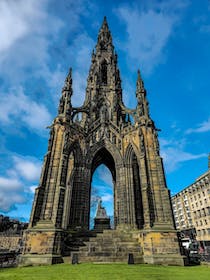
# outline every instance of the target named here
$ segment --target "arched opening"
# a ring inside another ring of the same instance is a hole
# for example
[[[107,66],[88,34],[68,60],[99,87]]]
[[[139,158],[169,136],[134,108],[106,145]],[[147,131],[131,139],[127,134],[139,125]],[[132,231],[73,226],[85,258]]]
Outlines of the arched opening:
[[[132,166],[133,180],[133,184],[135,207],[135,216],[137,228],[141,229],[144,225],[143,205],[142,196],[141,184],[139,171],[139,167],[138,163],[137,158],[134,152],[132,154]]]
[[[92,176],[91,188],[90,211],[90,220],[89,227],[90,229],[94,229],[94,218],[96,217],[97,213],[98,206],[100,203],[100,201],[105,210],[107,217],[110,218],[110,225],[112,229],[114,226],[114,192],[112,175],[109,169],[104,164],[100,164],[102,165],[98,166]]]
[[[96,209],[100,200],[102,201],[102,206],[105,207],[108,217],[110,217],[111,227],[113,228],[115,227],[114,222],[114,216],[115,211],[114,202],[114,188],[116,180],[116,174],[115,163],[113,158],[111,154],[104,148],[103,148],[98,151],[94,157],[92,162],[91,173],[90,200],[89,223],[89,227],[91,230],[94,226],[94,218],[96,214]]]
[[[107,62],[104,60],[101,65],[101,80],[102,84],[106,85],[107,83]]]

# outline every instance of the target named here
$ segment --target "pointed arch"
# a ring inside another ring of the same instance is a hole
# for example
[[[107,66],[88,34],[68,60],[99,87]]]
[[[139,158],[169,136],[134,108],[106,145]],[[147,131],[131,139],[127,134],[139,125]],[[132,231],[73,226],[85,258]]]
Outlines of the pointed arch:
[[[125,164],[131,164],[132,162],[132,155],[134,152],[137,156],[139,153],[137,146],[133,143],[130,142],[127,147],[126,150],[124,157]],[[139,161],[138,164],[140,165]]]
[[[99,165],[104,164],[108,167],[113,177],[113,180],[116,181],[116,172],[115,163],[113,158],[109,151],[104,147],[103,147],[97,151],[94,156],[92,160],[91,171],[92,175],[96,169]]]
[[[125,157],[125,162],[128,169],[131,174],[131,180],[130,185],[131,193],[131,197],[133,197],[133,204],[136,227],[139,229],[143,228],[144,224],[143,204],[142,195],[141,177],[138,159],[137,160],[138,151],[137,147],[133,144],[129,143],[129,144],[126,150]]]
[[[68,150],[68,155],[69,157],[72,152],[74,157],[75,163],[78,163],[82,161],[83,157],[82,149],[81,148],[78,140],[75,141],[69,145]]]
[[[108,81],[107,76],[108,65],[106,60],[104,59],[101,64],[101,72],[100,70],[101,77],[101,81],[103,85],[107,85],[107,79]]]

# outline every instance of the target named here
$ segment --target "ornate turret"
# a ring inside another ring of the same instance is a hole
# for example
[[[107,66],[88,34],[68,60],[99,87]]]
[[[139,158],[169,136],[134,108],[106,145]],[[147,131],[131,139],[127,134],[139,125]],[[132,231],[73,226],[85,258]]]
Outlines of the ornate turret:
[[[146,91],[144,87],[144,83],[141,76],[140,71],[141,70],[138,70],[136,86],[136,91],[137,105],[136,112],[137,110],[138,121],[140,121],[141,117],[144,116],[144,118],[149,119],[150,119],[149,113],[148,102],[146,96]]]
[[[70,118],[71,111],[72,107],[71,102],[71,97],[73,93],[72,86],[72,68],[70,68],[64,84],[64,86],[62,89],[62,97],[61,95],[58,111],[59,116],[62,116],[67,118],[68,121]]]

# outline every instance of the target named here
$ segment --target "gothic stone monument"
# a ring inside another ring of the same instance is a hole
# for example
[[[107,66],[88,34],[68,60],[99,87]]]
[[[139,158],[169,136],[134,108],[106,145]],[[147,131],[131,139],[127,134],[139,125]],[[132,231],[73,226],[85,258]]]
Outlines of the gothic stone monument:
[[[47,152],[45,156],[39,185],[35,192],[35,196],[29,226],[25,232],[23,253],[20,261],[21,265],[49,264],[62,262],[63,242],[63,235],[69,230],[75,230],[79,227],[87,231],[89,227],[91,182],[93,173],[100,164],[105,164],[111,172],[113,178],[114,192],[114,230],[106,230],[89,241],[78,253],[79,261],[123,261],[127,263],[129,253],[133,254],[135,263],[146,263],[183,265],[183,259],[180,254],[176,231],[174,225],[169,195],[165,179],[162,161],[159,153],[158,132],[153,121],[150,116],[146,92],[139,70],[137,75],[136,91],[137,105],[135,109],[129,109],[123,104],[120,74],[117,63],[117,56],[112,43],[112,37],[105,17],[102,26],[99,32],[96,47],[92,54],[92,59],[87,81],[86,96],[83,106],[77,108],[72,106],[71,102],[72,92],[72,70],[70,69],[63,88],[57,115],[50,128],[50,137]],[[82,114],[81,120],[77,119],[77,114]]]

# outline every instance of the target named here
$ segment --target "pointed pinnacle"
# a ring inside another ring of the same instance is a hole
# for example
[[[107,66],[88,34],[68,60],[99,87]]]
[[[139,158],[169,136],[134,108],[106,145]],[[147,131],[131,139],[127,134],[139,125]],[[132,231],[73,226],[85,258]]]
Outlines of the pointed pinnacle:
[[[137,89],[144,89],[144,84],[142,79],[141,76],[140,70],[138,68],[137,75]]]
[[[208,159],[208,169],[210,169],[210,154],[209,152]]]
[[[106,16],[104,16],[103,22],[102,25],[102,29],[104,26],[108,27],[107,20]]]
[[[72,84],[72,68],[69,68],[69,72],[67,76],[66,77],[63,89],[62,90],[62,91],[71,90]]]
[[[110,34],[109,26],[108,25],[106,16],[104,16],[103,22],[101,28],[100,27],[100,32],[109,32]]]
[[[72,68],[70,66],[68,76],[66,76],[72,78]]]

